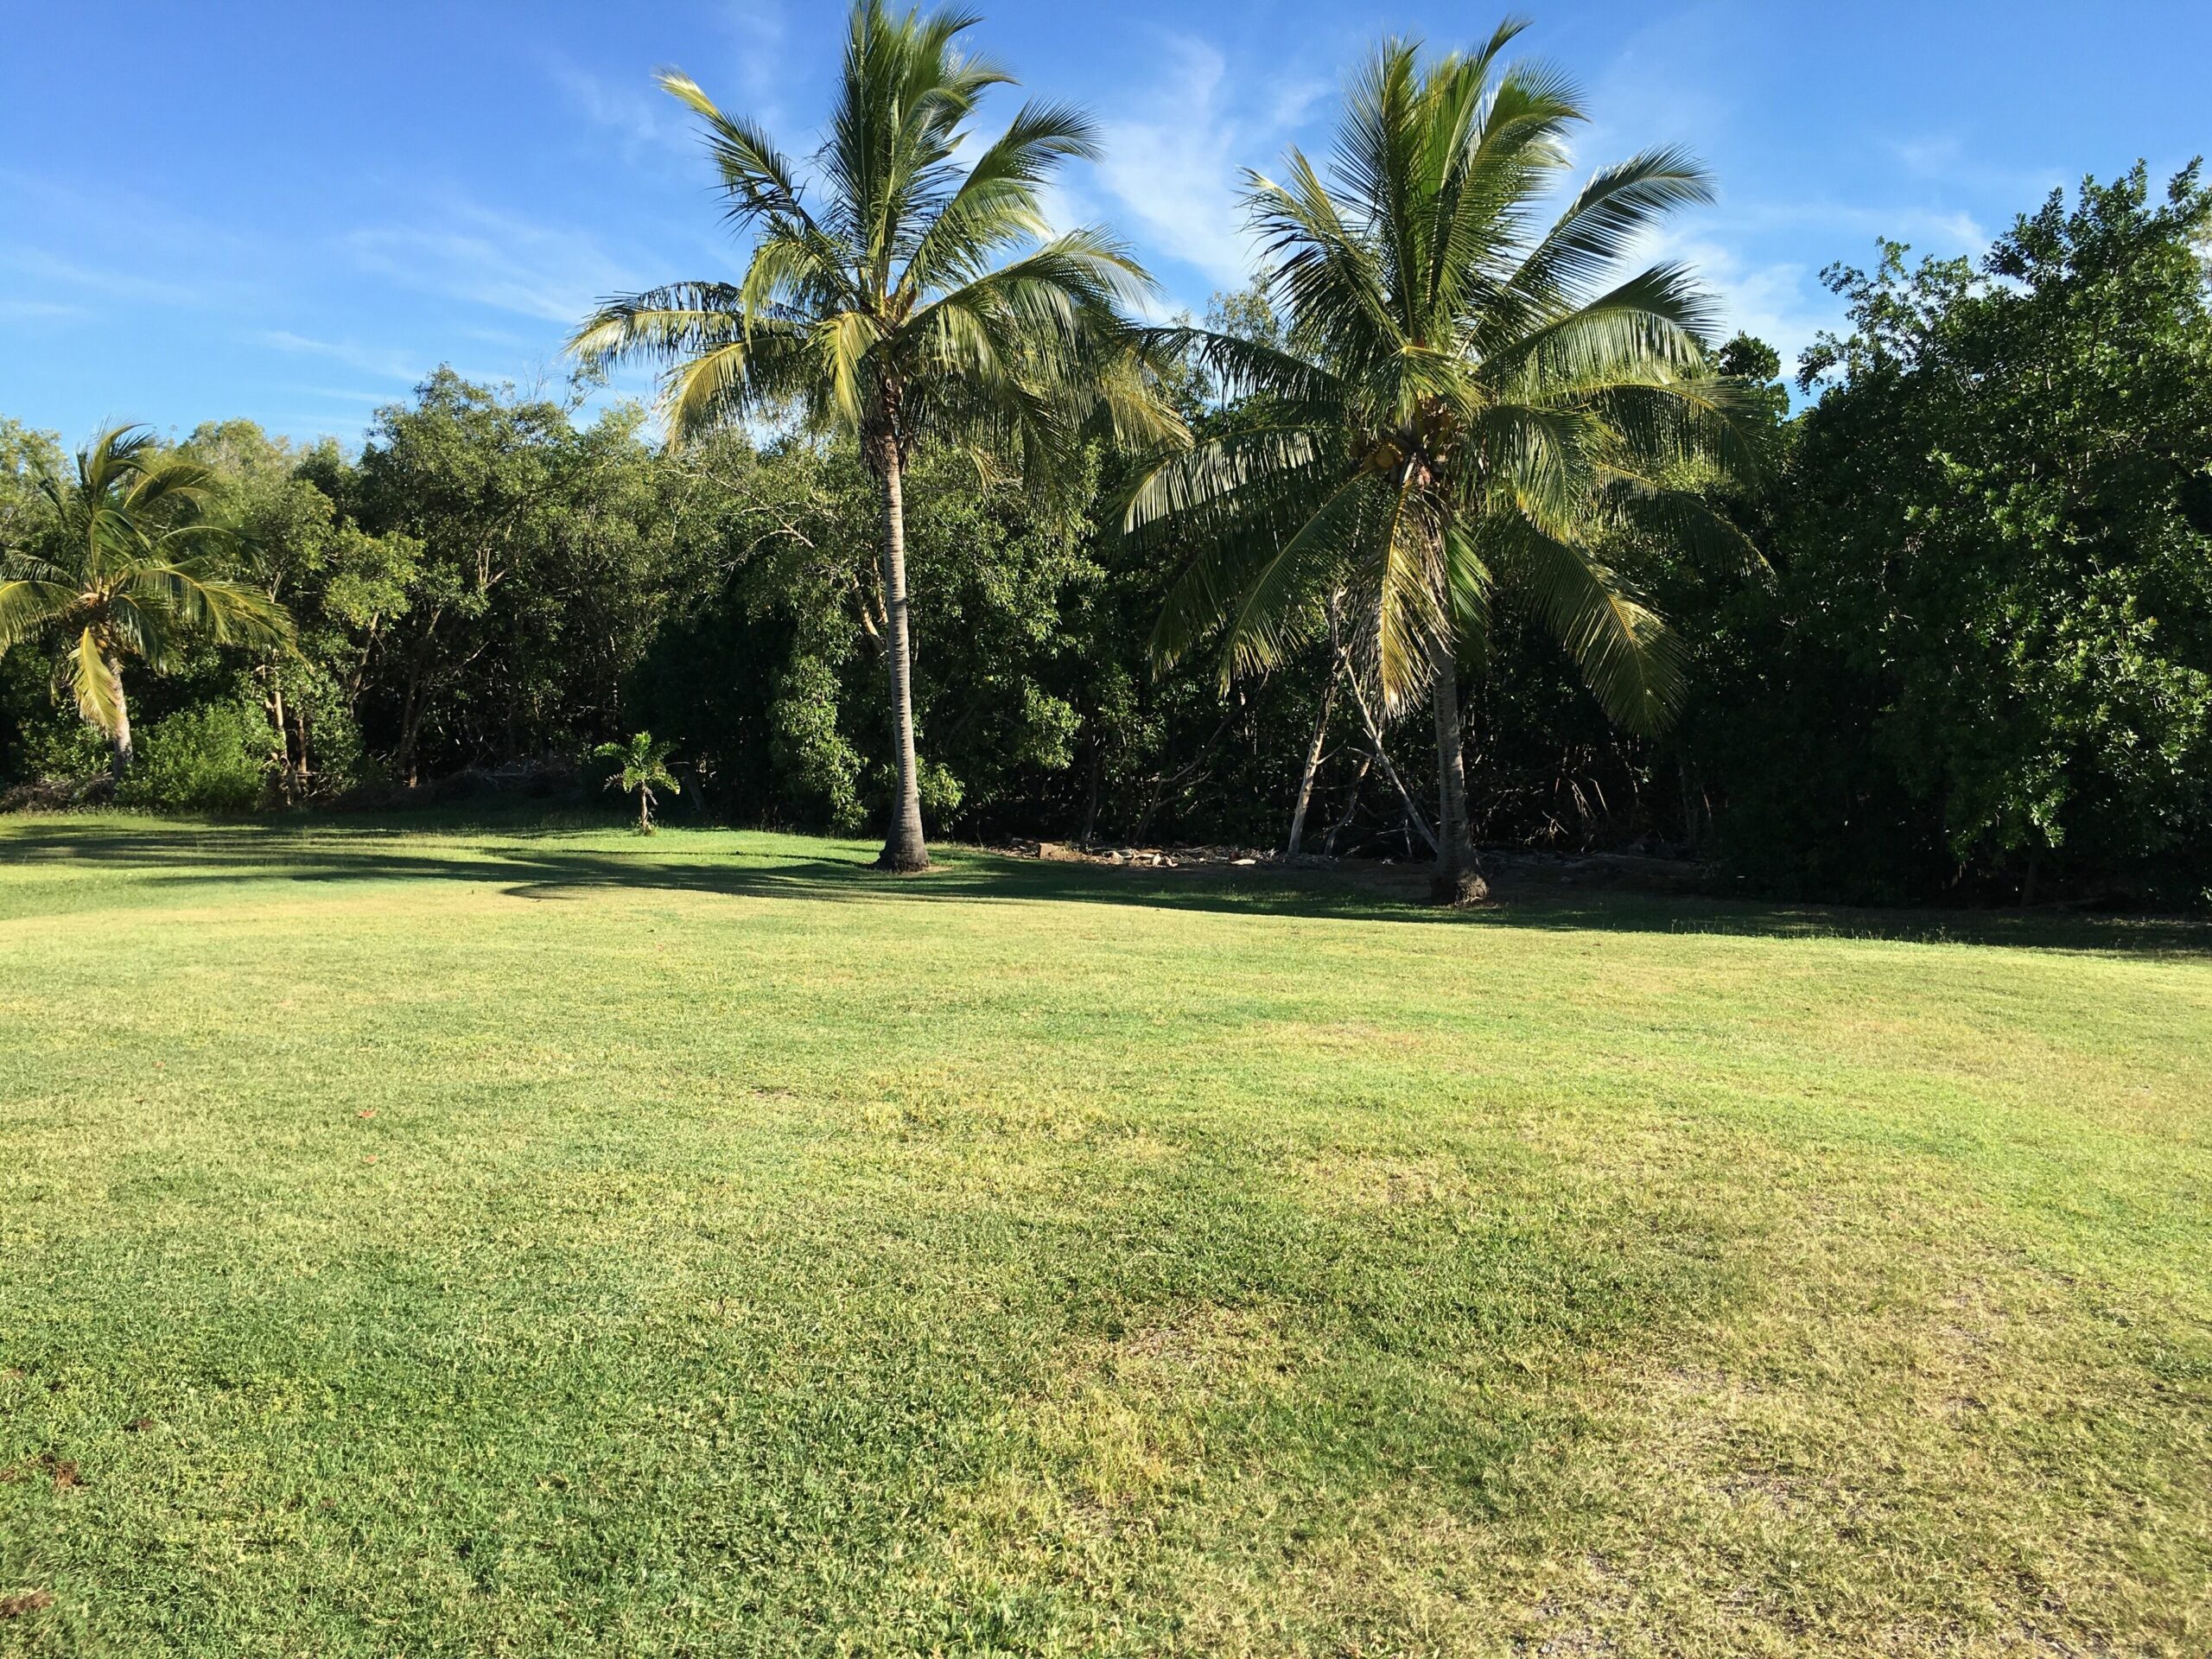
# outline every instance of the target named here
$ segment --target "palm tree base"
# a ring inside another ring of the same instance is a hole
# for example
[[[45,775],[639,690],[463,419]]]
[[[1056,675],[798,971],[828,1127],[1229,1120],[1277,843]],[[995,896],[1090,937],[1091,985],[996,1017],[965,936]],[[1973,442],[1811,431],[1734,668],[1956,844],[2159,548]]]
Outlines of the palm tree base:
[[[1455,873],[1439,873],[1432,876],[1429,891],[1430,903],[1454,907],[1471,906],[1487,902],[1491,895],[1486,880],[1478,871],[1464,870]]]
[[[870,868],[880,872],[897,874],[912,874],[926,872],[932,867],[925,850],[898,851],[887,848]]]

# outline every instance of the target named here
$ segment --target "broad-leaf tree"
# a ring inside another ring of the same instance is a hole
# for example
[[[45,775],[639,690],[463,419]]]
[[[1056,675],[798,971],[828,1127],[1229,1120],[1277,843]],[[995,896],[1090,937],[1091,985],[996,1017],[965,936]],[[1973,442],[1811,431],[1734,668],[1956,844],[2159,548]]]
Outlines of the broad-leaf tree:
[[[118,781],[132,762],[132,741],[123,677],[124,661],[137,658],[158,672],[190,639],[269,647],[289,644],[293,629],[285,610],[263,591],[230,578],[221,560],[237,540],[235,531],[202,518],[200,508],[215,482],[207,467],[159,449],[149,430],[118,426],[102,432],[75,457],[73,474],[41,464],[37,484],[44,511],[24,544],[0,553],[0,652],[39,638],[59,637],[55,684],[71,693],[83,718],[109,737]]]
[[[1613,720],[1638,733],[1662,727],[1680,695],[1680,656],[1664,626],[1605,556],[1627,515],[1672,503],[1682,526],[1725,535],[1668,487],[1684,464],[1717,454],[1749,461],[1732,416],[1739,390],[1706,365],[1710,308],[1687,271],[1663,264],[1617,281],[1616,264],[1666,211],[1708,195],[1707,175],[1677,150],[1653,150],[1598,172],[1547,225],[1543,200],[1570,162],[1567,136],[1585,117],[1572,87],[1544,67],[1499,61],[1519,24],[1504,25],[1479,52],[1424,60],[1414,44],[1382,47],[1350,89],[1327,173],[1292,149],[1282,181],[1248,174],[1248,204],[1263,245],[1265,295],[1285,326],[1281,346],[1215,332],[1178,330],[1160,344],[1193,353],[1236,403],[1217,433],[1144,473],[1131,493],[1125,525],[1194,549],[1153,639],[1163,663],[1218,636],[1227,675],[1264,670],[1324,627],[1334,600],[1344,605],[1391,714],[1427,695],[1433,707],[1439,785],[1439,896],[1472,891],[1459,692],[1461,665],[1480,662],[1495,606],[1522,604],[1554,630]]]
[[[1784,568],[1777,607],[1791,622],[1790,654],[1819,664],[1812,673],[1767,657],[1761,706],[1726,711],[1728,741],[1784,753],[1815,721],[1853,734],[1814,767],[1751,763],[1739,796],[1784,857],[1834,880],[1896,893],[1985,873],[2028,902],[2048,880],[2067,884],[2118,870],[2192,898],[2202,890],[2212,819],[2212,296],[2198,251],[2212,223],[2212,197],[2192,165],[2158,194],[2142,165],[2108,182],[2085,180],[2071,203],[2057,194],[1999,238],[1982,260],[1907,261],[1893,243],[1875,270],[1832,270],[1829,283],[1849,303],[1849,334],[1822,337],[1806,355],[1801,385],[1822,394],[1803,422],[1778,523]],[[1867,810],[1833,787],[1850,769],[1883,779],[1897,823],[1914,826],[1913,849],[1873,840]]]
[[[958,44],[976,17],[957,9],[894,15],[873,0],[853,10],[836,105],[808,188],[798,168],[757,124],[720,110],[692,79],[670,71],[660,84],[701,118],[734,227],[753,238],[741,280],[684,282],[607,302],[575,334],[572,349],[594,365],[639,358],[668,363],[662,407],[672,444],[727,424],[796,417],[810,429],[855,436],[880,494],[882,604],[897,786],[881,867],[902,872],[926,868],[915,746],[903,485],[918,445],[945,442],[1039,480],[1071,461],[1086,429],[1103,412],[1124,431],[1158,432],[1168,423],[1148,390],[1139,339],[1122,310],[1149,282],[1121,244],[1095,228],[1052,233],[1040,207],[1039,188],[1065,161],[1096,153],[1091,123],[1065,105],[1026,103],[998,138],[965,149],[979,97],[1011,77]]]

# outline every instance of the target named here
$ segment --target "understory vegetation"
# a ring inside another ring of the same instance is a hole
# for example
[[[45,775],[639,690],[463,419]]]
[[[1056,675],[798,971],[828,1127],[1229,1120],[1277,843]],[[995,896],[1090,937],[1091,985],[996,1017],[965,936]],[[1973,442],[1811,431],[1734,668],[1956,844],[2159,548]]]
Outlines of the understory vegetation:
[[[2082,899],[2188,906],[2212,882],[2212,333],[2198,249],[2208,200],[2192,172],[2158,198],[2139,172],[2025,218],[1977,267],[1885,252],[1873,270],[1836,272],[1854,327],[1808,357],[1803,411],[1791,416],[1773,353],[1740,339],[1717,353],[1724,371],[1770,386],[1764,417],[1778,461],[1759,482],[1698,486],[1758,548],[1757,561],[1627,527],[1618,562],[1681,645],[1683,700],[1671,730],[1638,737],[1617,728],[1541,625],[1502,613],[1466,678],[1464,751],[1471,830],[1487,844],[1666,849],[1715,859],[1762,892],[1881,900]],[[882,691],[884,626],[874,485],[853,441],[720,431],[671,453],[630,408],[582,419],[582,391],[528,396],[441,372],[380,417],[361,451],[285,443],[239,420],[200,427],[173,447],[212,474],[218,516],[245,532],[227,567],[290,611],[296,652],[194,641],[135,686],[143,772],[123,798],[199,811],[390,797],[395,787],[501,768],[551,775],[644,727],[670,741],[689,819],[850,830],[883,819],[896,784]],[[1281,847],[1310,754],[1316,754],[1303,849],[1421,858],[1437,766],[1424,716],[1390,721],[1322,626],[1225,690],[1205,648],[1162,671],[1149,647],[1186,552],[1120,535],[1116,504],[1133,462],[1092,441],[1073,477],[1044,497],[946,448],[918,451],[906,489],[919,801],[932,831],[972,840],[1023,835],[1106,843],[1185,840]],[[107,746],[51,688],[48,658],[22,645],[0,658],[0,775],[15,784],[102,774]],[[33,463],[61,464],[54,437],[0,425],[0,537],[28,546],[42,532]],[[1237,406],[1194,350],[1170,388],[1193,426],[1234,425]],[[1281,325],[1260,292],[1218,300],[1217,332],[1266,342]]]

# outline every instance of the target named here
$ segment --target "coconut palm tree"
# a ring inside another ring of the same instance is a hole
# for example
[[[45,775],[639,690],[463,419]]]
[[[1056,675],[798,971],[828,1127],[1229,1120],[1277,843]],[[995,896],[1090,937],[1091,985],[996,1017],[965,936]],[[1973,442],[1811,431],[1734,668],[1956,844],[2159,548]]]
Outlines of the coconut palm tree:
[[[110,738],[114,776],[120,781],[132,761],[132,738],[123,679],[124,661],[137,658],[158,672],[190,638],[267,647],[289,645],[293,628],[286,611],[266,594],[225,576],[219,559],[240,540],[234,531],[199,516],[215,480],[208,468],[161,451],[145,428],[118,426],[105,430],[76,454],[73,477],[41,463],[36,482],[43,514],[27,545],[0,552],[0,652],[42,636],[60,636],[55,683],[71,692],[84,719]]]
[[[900,872],[926,868],[915,750],[903,486],[917,445],[943,441],[1039,480],[1068,458],[1093,416],[1103,410],[1123,431],[1166,429],[1122,306],[1149,289],[1149,278],[1118,242],[1095,228],[1052,233],[1039,204],[1039,187],[1067,160],[1096,154],[1090,122],[1065,105],[1025,103],[1000,137],[959,162],[979,97],[1011,77],[958,44],[976,17],[957,9],[893,15],[877,0],[854,7],[836,108],[814,167],[817,197],[760,127],[722,111],[687,76],[666,71],[659,83],[700,117],[733,226],[753,238],[741,280],[684,282],[608,302],[578,330],[570,348],[593,365],[639,358],[666,363],[662,407],[672,445],[726,423],[796,416],[810,429],[855,437],[880,492],[880,574],[898,795],[880,867]]]
[[[1681,656],[1670,635],[1600,550],[1635,505],[1673,505],[1681,528],[1726,534],[1666,489],[1677,465],[1700,456],[1751,461],[1734,417],[1740,389],[1708,371],[1701,346],[1712,314],[1687,272],[1665,264],[1612,282],[1618,261],[1669,208],[1708,196],[1707,177],[1679,151],[1654,150],[1597,173],[1547,226],[1541,200],[1570,161],[1565,138],[1584,115],[1570,86],[1543,67],[1499,62],[1520,24],[1508,23],[1478,52],[1424,60],[1415,44],[1386,43],[1351,86],[1326,175],[1293,149],[1281,181],[1249,173],[1247,199],[1263,249],[1265,291],[1287,324],[1281,347],[1185,328],[1160,343],[1192,353],[1240,400],[1222,431],[1145,471],[1129,494],[1126,528],[1197,547],[1170,595],[1153,643],[1164,663],[1219,633],[1224,676],[1265,668],[1323,627],[1334,595],[1345,597],[1364,661],[1391,715],[1425,695],[1433,702],[1439,782],[1438,895],[1453,901],[1480,887],[1468,839],[1459,690],[1460,664],[1480,658],[1495,605],[1524,605],[1558,635],[1611,718],[1638,733],[1662,727],[1680,692]]]
[[[655,788],[664,788],[673,794],[680,794],[682,786],[665,765],[673,744],[654,740],[649,731],[639,731],[626,742],[606,742],[593,751],[594,758],[613,767],[607,780],[607,786],[637,795],[639,802],[639,833],[650,836],[656,831],[652,810],[656,804]]]

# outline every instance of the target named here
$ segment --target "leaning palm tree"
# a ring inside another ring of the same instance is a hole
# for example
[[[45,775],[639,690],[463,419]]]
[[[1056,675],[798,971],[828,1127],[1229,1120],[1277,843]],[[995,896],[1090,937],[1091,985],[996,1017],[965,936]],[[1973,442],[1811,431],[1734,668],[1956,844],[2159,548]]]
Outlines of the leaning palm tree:
[[[293,627],[285,610],[263,592],[225,575],[219,560],[238,540],[235,531],[199,516],[214,480],[209,468],[162,452],[145,428],[116,427],[102,432],[75,457],[74,476],[41,465],[36,484],[43,513],[26,546],[0,551],[0,652],[36,638],[59,636],[56,686],[73,694],[81,716],[108,737],[118,781],[132,764],[132,739],[122,675],[125,659],[136,658],[158,672],[192,637],[264,647],[289,645]]]
[[[979,96],[1011,77],[957,44],[976,18],[957,9],[892,16],[878,0],[863,0],[853,10],[836,106],[814,168],[820,200],[812,201],[796,167],[758,126],[720,110],[690,78],[665,71],[659,83],[701,118],[733,226],[753,238],[740,281],[682,283],[606,302],[574,336],[570,348],[593,365],[639,358],[667,363],[661,404],[671,445],[727,423],[795,416],[810,429],[855,437],[880,495],[880,562],[898,794],[880,866],[900,872],[926,868],[915,750],[903,486],[916,446],[935,441],[964,447],[986,466],[1013,465],[1039,481],[1067,460],[1093,417],[1103,411],[1123,431],[1166,429],[1123,306],[1149,289],[1149,279],[1118,242],[1094,228],[1052,234],[1040,209],[1039,188],[1065,161],[1096,153],[1090,121],[1066,106],[1030,103],[963,168],[957,162]]]
[[[1584,116],[1569,86],[1544,68],[1498,62],[1520,25],[1508,23],[1478,52],[1424,60],[1414,44],[1386,43],[1350,88],[1327,181],[1294,149],[1281,181],[1248,173],[1248,202],[1262,243],[1266,291],[1287,326],[1281,348],[1198,330],[1173,330],[1161,343],[1195,354],[1237,401],[1218,433],[1145,471],[1130,493],[1125,527],[1198,549],[1171,592],[1153,646],[1163,664],[1219,634],[1224,676],[1265,668],[1320,630],[1336,605],[1355,616],[1363,664],[1392,715],[1426,694],[1433,705],[1439,785],[1438,895],[1453,900],[1479,887],[1469,845],[1458,682],[1461,663],[1481,658],[1495,605],[1524,605],[1557,633],[1611,717],[1640,733],[1662,725],[1681,689],[1680,653],[1670,635],[1602,554],[1628,513],[1675,500],[1677,524],[1698,526],[1695,511],[1665,487],[1683,464],[1702,457],[1751,461],[1733,417],[1739,390],[1707,370],[1700,342],[1711,326],[1707,305],[1685,271],[1663,264],[1613,283],[1615,263],[1668,208],[1707,197],[1707,176],[1677,151],[1655,150],[1598,173],[1546,226],[1541,200],[1568,162],[1565,136]]]

